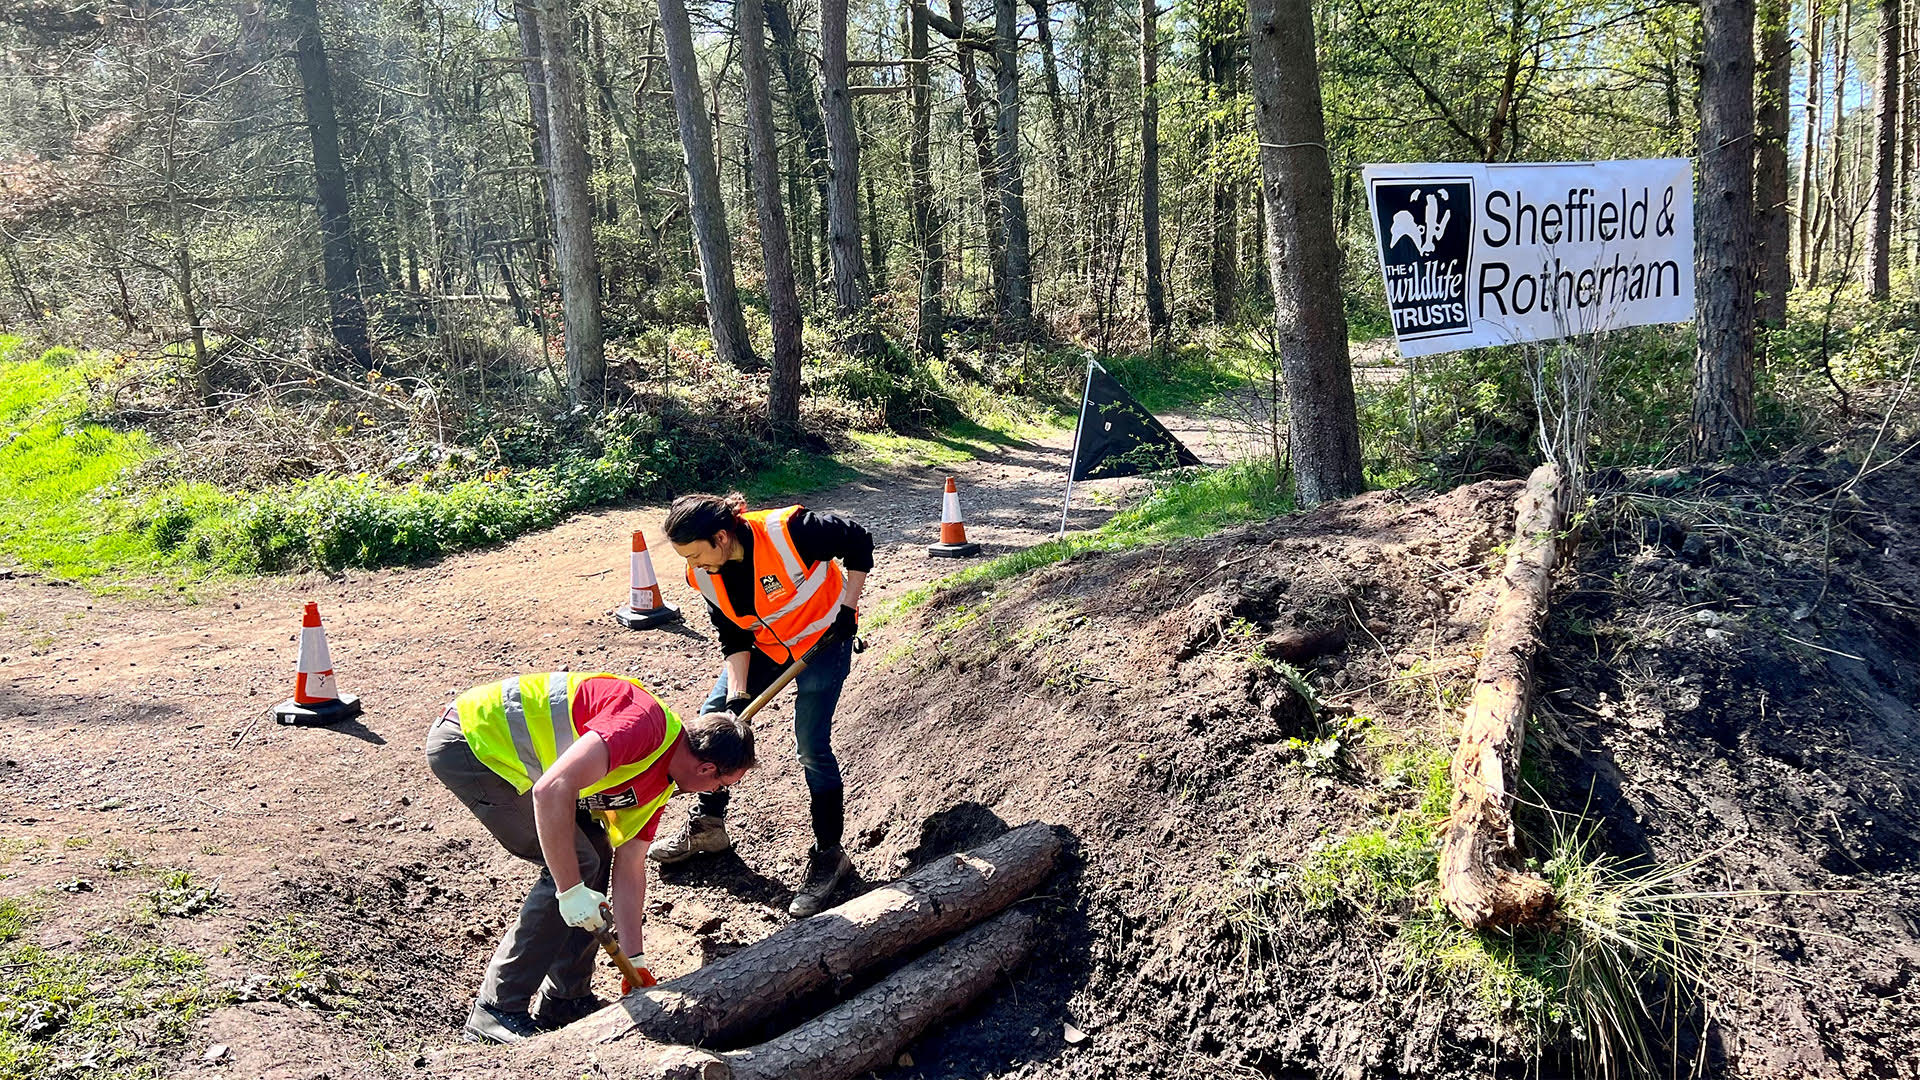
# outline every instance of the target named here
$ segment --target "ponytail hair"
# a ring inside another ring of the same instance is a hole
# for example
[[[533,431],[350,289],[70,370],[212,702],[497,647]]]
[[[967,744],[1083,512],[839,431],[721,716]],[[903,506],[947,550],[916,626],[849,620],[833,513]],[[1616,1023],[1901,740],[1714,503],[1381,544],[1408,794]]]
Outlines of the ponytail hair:
[[[746,498],[737,491],[723,496],[705,493],[696,493],[679,496],[671,505],[664,527],[669,541],[674,544],[686,544],[711,540],[713,536],[723,530],[731,531],[738,538],[746,533],[746,524],[741,516],[746,510]]]

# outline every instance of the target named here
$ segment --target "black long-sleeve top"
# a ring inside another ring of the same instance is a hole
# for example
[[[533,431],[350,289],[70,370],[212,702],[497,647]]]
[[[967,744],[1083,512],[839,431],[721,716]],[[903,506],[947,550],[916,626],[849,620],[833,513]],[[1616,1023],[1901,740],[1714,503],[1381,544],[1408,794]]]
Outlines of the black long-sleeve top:
[[[791,517],[789,527],[797,554],[805,565],[838,558],[846,571],[867,572],[873,568],[873,537],[866,528],[848,516],[837,512],[802,509]],[[759,587],[753,572],[753,535],[749,529],[735,534],[745,550],[745,558],[724,563],[717,575],[733,609],[742,613],[753,611]],[[723,656],[755,648],[753,630],[740,626],[724,616],[716,604],[707,603]]]

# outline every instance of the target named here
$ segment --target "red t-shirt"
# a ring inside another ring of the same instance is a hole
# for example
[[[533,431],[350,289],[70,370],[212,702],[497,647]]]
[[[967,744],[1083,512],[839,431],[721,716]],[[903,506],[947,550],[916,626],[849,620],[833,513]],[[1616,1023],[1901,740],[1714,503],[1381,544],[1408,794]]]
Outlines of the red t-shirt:
[[[641,688],[621,678],[601,677],[584,680],[572,705],[578,728],[598,734],[607,745],[609,771],[640,762],[660,748],[666,729],[666,713],[657,699]],[[649,768],[622,785],[604,790],[609,797],[631,789],[641,806],[658,797],[671,783],[668,768],[671,750],[662,754]],[[653,842],[664,805],[637,835],[644,841]]]

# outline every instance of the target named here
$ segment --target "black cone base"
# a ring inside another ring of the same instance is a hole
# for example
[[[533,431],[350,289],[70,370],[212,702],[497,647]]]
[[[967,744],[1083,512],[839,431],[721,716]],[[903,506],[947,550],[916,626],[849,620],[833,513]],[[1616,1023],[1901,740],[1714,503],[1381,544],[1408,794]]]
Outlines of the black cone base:
[[[929,545],[927,549],[929,555],[934,557],[951,558],[962,558],[969,557],[979,554],[981,549],[977,543],[969,542],[956,543],[958,544],[940,543]]]
[[[279,724],[301,726],[320,726],[331,725],[361,715],[362,711],[360,699],[352,695],[342,695],[337,700],[310,704],[299,704],[290,698],[274,706],[274,718]]]
[[[648,629],[679,621],[682,617],[680,609],[670,604],[666,604],[658,608],[642,611],[626,606],[614,610],[613,617],[622,625],[630,629]]]

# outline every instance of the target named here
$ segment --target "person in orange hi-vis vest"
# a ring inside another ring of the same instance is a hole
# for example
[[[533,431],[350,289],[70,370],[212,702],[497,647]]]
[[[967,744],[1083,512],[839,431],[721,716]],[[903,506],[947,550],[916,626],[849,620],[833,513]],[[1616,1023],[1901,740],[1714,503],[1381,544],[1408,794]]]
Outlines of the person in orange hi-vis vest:
[[[706,599],[725,661],[702,711],[739,710],[775,680],[788,665],[819,645],[796,680],[794,717],[797,752],[809,792],[813,840],[806,875],[789,906],[790,915],[803,919],[819,912],[852,867],[842,843],[846,805],[841,771],[830,742],[833,716],[850,667],[860,594],[873,563],[873,538],[867,529],[845,515],[793,506],[749,512],[742,495],[689,494],[674,500],[664,527],[670,544],[687,562],[687,582]],[[701,795],[682,831],[653,846],[649,855],[665,865],[732,848],[724,823],[730,793],[722,791]]]

